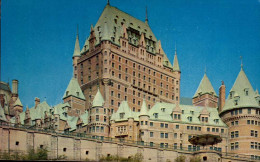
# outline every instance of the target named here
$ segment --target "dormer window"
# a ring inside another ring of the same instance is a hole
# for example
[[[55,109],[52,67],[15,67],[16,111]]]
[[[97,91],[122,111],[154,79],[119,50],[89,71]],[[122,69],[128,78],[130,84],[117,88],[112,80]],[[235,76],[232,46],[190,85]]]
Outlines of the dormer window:
[[[230,98],[231,100],[233,96],[233,92],[230,92]]]
[[[158,113],[154,113],[154,116],[157,120],[158,116]]]
[[[114,19],[115,24],[117,24],[117,19]]]
[[[248,88],[247,88],[243,91],[245,92],[245,96],[248,96],[249,94]]]
[[[161,108],[161,111],[164,112],[165,112],[165,108]]]
[[[219,123],[219,119],[214,119],[214,121],[217,125]]]
[[[234,104],[235,106],[238,105],[238,100],[234,100]]]
[[[191,114],[194,115],[194,111],[190,111]]]
[[[77,96],[78,98],[79,96],[79,92],[76,92]]]
[[[120,119],[123,119],[125,114],[126,113],[120,113]]]
[[[188,119],[191,123],[192,121],[192,117],[190,116],[189,115]]]
[[[70,91],[66,91],[66,96],[68,96],[69,92]]]

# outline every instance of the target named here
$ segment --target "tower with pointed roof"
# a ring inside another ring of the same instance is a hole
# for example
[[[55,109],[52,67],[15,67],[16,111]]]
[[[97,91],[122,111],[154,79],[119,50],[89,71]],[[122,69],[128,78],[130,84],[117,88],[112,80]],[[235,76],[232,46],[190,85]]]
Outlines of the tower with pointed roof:
[[[175,74],[176,78],[174,82],[175,88],[174,87],[175,99],[176,103],[178,103],[179,105],[180,101],[180,97],[179,99],[180,93],[180,86],[181,72],[177,56],[177,51],[176,42],[175,44],[175,51],[173,63],[173,73]]]
[[[80,87],[76,78],[72,77],[66,90],[63,96],[63,102],[69,104],[71,108],[68,111],[68,115],[74,116],[78,116],[82,113],[85,112],[85,102],[86,100],[84,95]]]
[[[104,99],[105,106],[109,108],[110,115],[117,110],[121,101],[127,99],[131,110],[136,112],[140,111],[142,98],[145,97],[149,109],[158,101],[174,103],[179,102],[180,96],[180,70],[178,60],[176,54],[174,61],[174,66],[168,58],[162,47],[161,42],[156,38],[149,25],[147,14],[145,21],[141,21],[111,5],[107,3],[95,26],[91,26],[90,32],[80,53],[80,57],[77,61],[77,71],[78,81],[86,99],[86,108],[90,109],[91,98],[96,94],[98,87]]]
[[[143,142],[148,142],[147,140],[149,136],[149,130],[148,132],[149,124],[148,126],[149,116],[146,103],[145,99],[143,99],[143,101],[141,109],[139,116],[139,125],[141,136],[140,135],[140,140]]]
[[[228,132],[229,130],[229,140],[228,151],[232,153],[241,153],[253,156],[254,157],[260,154],[260,150],[258,149],[260,145],[259,135],[260,129],[260,105],[259,98],[257,94],[252,87],[246,75],[242,65],[241,64],[241,69],[231,89],[227,98],[226,99],[225,104],[219,115],[223,121],[229,127]]]
[[[80,50],[79,39],[78,26],[77,28],[77,32],[75,44],[74,51],[72,59],[73,59],[73,76],[74,78],[78,78],[78,73],[77,75],[78,71],[77,73],[78,69],[78,67],[77,63],[78,65],[78,60],[80,57]]]
[[[212,107],[217,108],[218,106],[218,97],[210,81],[207,76],[206,71],[194,95],[192,99],[192,101],[193,105],[198,106]]]
[[[94,136],[108,137],[109,135],[109,120],[108,111],[109,111],[105,105],[105,101],[99,89],[98,89],[96,94],[92,102],[91,108],[89,111],[89,121],[87,127],[89,135],[90,134]]]

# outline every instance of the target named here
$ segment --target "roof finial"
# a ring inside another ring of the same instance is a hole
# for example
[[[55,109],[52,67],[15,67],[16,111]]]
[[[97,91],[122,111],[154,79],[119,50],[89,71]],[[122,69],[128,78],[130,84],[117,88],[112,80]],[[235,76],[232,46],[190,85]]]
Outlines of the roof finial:
[[[148,16],[147,5],[146,7],[146,17],[145,22],[148,23]]]
[[[177,51],[176,42],[175,40],[175,55],[177,55]]]
[[[110,5],[110,1],[108,0],[107,1],[107,5]]]
[[[79,35],[79,25],[77,23],[77,38]]]
[[[240,56],[241,62],[241,69],[243,69],[243,63],[242,56]]]

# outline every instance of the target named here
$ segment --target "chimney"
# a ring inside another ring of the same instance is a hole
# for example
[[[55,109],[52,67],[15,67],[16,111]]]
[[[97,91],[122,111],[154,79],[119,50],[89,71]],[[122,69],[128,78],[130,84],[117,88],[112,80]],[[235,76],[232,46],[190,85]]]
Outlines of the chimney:
[[[37,97],[35,97],[35,106],[36,108],[39,103],[40,103],[40,99]]]
[[[12,80],[12,93],[18,95],[18,80],[14,80],[16,79]]]
[[[225,85],[223,80],[222,83],[219,89],[219,110],[218,108],[220,114],[221,110],[222,111],[225,104]]]

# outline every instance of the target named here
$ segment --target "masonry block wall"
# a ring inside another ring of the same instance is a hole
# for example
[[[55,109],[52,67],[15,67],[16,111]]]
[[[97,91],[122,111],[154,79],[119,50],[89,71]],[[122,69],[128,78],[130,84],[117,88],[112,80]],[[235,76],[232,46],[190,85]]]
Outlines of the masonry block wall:
[[[67,160],[85,160],[86,158],[92,160],[99,160],[103,156],[116,155],[127,158],[136,154],[136,153],[140,153],[144,156],[144,161],[164,161],[168,160],[173,161],[179,156],[184,155],[187,161],[196,156],[207,157],[207,161],[216,162],[222,160],[222,162],[234,161],[235,160],[230,157],[221,156],[221,153],[214,151],[200,151],[194,152],[184,151],[175,151],[167,149],[154,148],[145,146],[138,146],[129,144],[125,144],[113,142],[104,142],[88,139],[82,139],[78,137],[71,137],[63,135],[60,135],[35,131],[31,131],[7,127],[0,127],[0,134],[3,134],[0,137],[0,152],[7,151],[5,152],[12,151],[22,152],[26,153],[29,148],[33,148],[35,149],[45,147],[49,150],[49,159],[55,159],[63,155],[67,156]],[[236,161],[244,161],[236,157]]]

